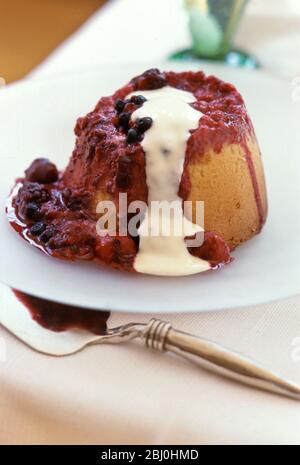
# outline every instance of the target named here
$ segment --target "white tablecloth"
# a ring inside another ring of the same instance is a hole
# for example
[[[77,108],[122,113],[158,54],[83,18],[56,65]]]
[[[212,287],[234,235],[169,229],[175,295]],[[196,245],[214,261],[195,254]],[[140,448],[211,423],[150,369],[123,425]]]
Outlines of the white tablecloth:
[[[63,443],[78,444],[94,443],[101,444],[300,444],[300,403],[245,387],[211,374],[188,362],[167,354],[161,355],[144,350],[137,345],[93,347],[73,357],[57,359],[34,353],[2,328],[0,332],[0,418],[0,442],[6,444],[59,444]],[[160,61],[171,51],[187,44],[186,19],[180,8],[181,0],[114,0],[96,14],[28,77],[37,79],[52,74],[113,62]],[[300,298],[290,299],[256,307],[224,312],[167,316],[177,328],[198,334],[224,344],[260,361],[300,383]],[[259,54],[271,71],[292,77],[296,75],[300,60],[296,61],[295,55],[300,32],[300,10],[298,1],[285,1],[284,14],[275,0],[256,1],[251,4],[238,35],[238,43]],[[288,44],[284,68],[277,63],[278,57],[266,52],[271,48],[282,50],[282,40]],[[132,321],[132,315],[114,314],[110,317],[109,326]],[[134,321],[148,321],[149,315],[136,315]],[[5,300],[0,285],[0,305],[6,305]]]

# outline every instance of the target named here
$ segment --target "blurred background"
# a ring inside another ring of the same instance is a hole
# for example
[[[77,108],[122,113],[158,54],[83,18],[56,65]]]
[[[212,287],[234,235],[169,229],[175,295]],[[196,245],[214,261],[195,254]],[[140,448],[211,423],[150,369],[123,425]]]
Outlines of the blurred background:
[[[292,78],[300,75],[300,0],[84,0],[0,0],[0,74],[8,83],[20,79],[45,60],[47,56],[87,21],[92,16],[86,27],[81,28],[80,47],[67,41],[60,56],[53,56],[47,72],[57,72],[61,69],[75,69],[75,61],[83,68],[106,63],[157,62],[169,57],[176,59],[218,59],[232,65],[254,67],[258,64],[273,73],[286,78]],[[79,49],[83,51],[77,60]]]
[[[54,49],[65,39],[71,34],[90,16],[107,1],[105,0],[0,0],[0,75],[5,77],[6,81],[10,82],[21,78],[38,64]]]

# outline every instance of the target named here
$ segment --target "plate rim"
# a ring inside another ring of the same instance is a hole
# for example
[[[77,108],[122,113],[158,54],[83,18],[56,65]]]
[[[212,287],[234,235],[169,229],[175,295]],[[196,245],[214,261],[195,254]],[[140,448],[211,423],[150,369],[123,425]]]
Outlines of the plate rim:
[[[62,82],[69,79],[73,75],[74,71],[67,70],[67,72],[55,73],[39,78],[34,77],[31,79],[26,78],[6,86],[3,93],[4,95],[8,93],[13,92],[15,88],[34,87],[37,85],[48,85],[52,83]],[[193,306],[189,305],[189,309],[185,312],[201,312],[232,310],[240,307],[240,309],[264,304],[294,297],[300,295],[300,290],[289,295],[285,292],[279,293],[274,297],[265,297],[263,300],[260,298],[252,300],[251,304],[247,303],[236,303],[229,305],[224,305],[217,308],[213,308],[205,310],[201,310],[197,309]],[[76,71],[76,76],[84,76],[85,74],[94,75],[100,73],[102,74],[107,72],[107,68],[116,69],[123,67],[123,65],[117,64],[108,64],[110,65],[96,66],[88,68],[84,67]],[[197,66],[203,66],[207,65],[213,67],[218,67],[224,70],[231,70],[233,69],[209,62],[194,63],[190,62],[180,63],[163,61],[158,63],[160,67],[164,68],[168,66],[172,69],[185,65],[187,68]],[[240,69],[239,72],[246,75],[253,75],[261,77],[266,80],[283,84],[285,81],[279,77],[270,75],[264,70],[250,70]],[[120,308],[119,304],[115,304],[112,309],[108,308],[108,310],[120,312],[135,313],[146,313],[143,310],[139,311],[126,308],[126,305]],[[78,303],[60,299],[54,297],[50,299],[54,302],[63,303],[76,307],[82,307]],[[159,310],[154,308],[150,313],[183,313],[183,310]],[[132,68],[145,66],[149,66],[149,64],[139,62],[127,64]],[[46,298],[37,290],[30,294],[41,299]],[[26,293],[27,290],[18,285],[18,290]],[[10,287],[2,278],[0,282]],[[87,304],[85,308],[94,308],[95,307]],[[2,97],[2,91],[0,91],[0,101]],[[107,308],[102,308],[98,311],[105,310]],[[171,280],[174,278],[167,278]]]

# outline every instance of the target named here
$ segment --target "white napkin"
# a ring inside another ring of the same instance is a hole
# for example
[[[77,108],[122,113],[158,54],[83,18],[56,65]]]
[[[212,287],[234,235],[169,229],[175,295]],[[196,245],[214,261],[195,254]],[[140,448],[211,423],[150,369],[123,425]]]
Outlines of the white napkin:
[[[1,382],[0,415],[3,420],[0,424],[0,442],[7,444],[89,444],[300,444],[300,410],[298,402],[245,387],[204,371],[196,365],[172,355],[153,353],[136,343],[119,346],[100,346],[87,349],[83,352],[67,358],[52,358],[33,352],[2,328],[0,334],[0,364]],[[246,309],[214,313],[175,315],[158,315],[171,321],[175,327],[212,339],[255,358],[300,383],[300,322],[299,299],[289,299],[285,301]],[[149,315],[131,315],[114,313],[109,320],[109,325],[113,326],[132,321],[148,321]],[[11,294],[6,300],[2,297],[5,293],[0,285],[0,311],[10,311],[14,298]],[[15,299],[15,305],[22,305]]]
[[[94,347],[69,358],[51,358],[33,352],[1,327],[0,332],[0,362],[1,384],[0,409],[0,442],[6,444],[89,444],[164,444],[300,444],[300,412],[299,403],[242,386],[208,373],[194,365],[171,355],[153,353],[135,344]],[[56,73],[63,73],[83,67],[100,66],[105,63],[157,62],[174,50],[188,45],[189,40],[186,28],[186,17],[180,8],[182,0],[113,0],[98,12],[31,74],[31,78],[41,78]],[[171,321],[175,327],[203,336],[244,353],[300,383],[300,298],[292,298],[287,300],[254,307],[224,312],[160,316]],[[271,43],[269,38],[274,32],[271,25],[264,30],[264,21],[271,16],[279,18],[278,23],[291,24],[290,32],[297,25],[299,32],[299,1],[284,2],[284,15],[274,0],[250,2],[249,16],[244,19],[237,42],[258,54]],[[110,317],[108,325],[112,326],[131,321],[148,321],[149,315],[116,314]],[[11,294],[6,299],[7,289],[0,288],[0,311],[22,305]],[[295,75],[288,63],[296,61],[287,53],[285,76]],[[271,65],[277,61],[273,51],[269,58]],[[253,24],[259,25],[253,35]],[[269,11],[261,5],[267,5]]]

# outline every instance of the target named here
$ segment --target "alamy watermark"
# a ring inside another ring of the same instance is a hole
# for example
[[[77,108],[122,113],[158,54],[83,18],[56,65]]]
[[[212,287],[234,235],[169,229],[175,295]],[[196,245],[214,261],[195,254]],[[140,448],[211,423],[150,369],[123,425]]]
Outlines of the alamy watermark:
[[[153,200],[148,204],[142,201],[133,201],[128,204],[127,193],[120,193],[118,203],[109,200],[99,201],[96,211],[99,215],[99,217],[96,228],[99,236],[103,237],[108,235],[113,237],[118,236],[127,236],[136,237],[142,235],[152,237],[186,237],[187,247],[198,247],[202,245],[204,240],[204,202],[200,201],[182,201],[181,199],[169,201],[165,200]]]

